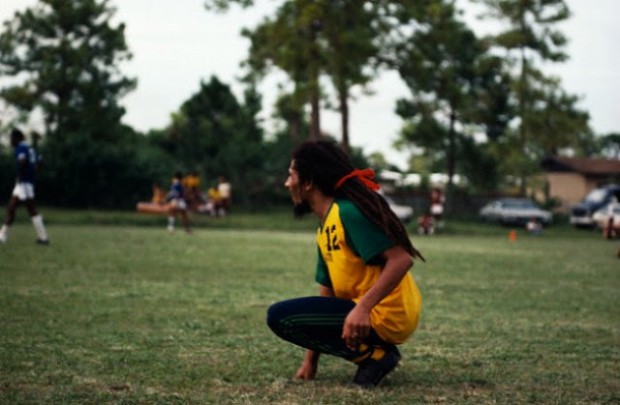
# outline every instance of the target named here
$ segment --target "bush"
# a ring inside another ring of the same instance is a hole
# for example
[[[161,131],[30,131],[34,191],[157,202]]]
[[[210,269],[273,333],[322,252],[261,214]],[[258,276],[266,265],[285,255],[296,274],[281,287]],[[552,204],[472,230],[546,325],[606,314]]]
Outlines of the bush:
[[[42,151],[46,157],[44,170],[40,173],[38,187],[41,202],[57,206],[72,207],[125,208],[133,207],[136,202],[150,197],[152,183],[173,172],[166,154],[148,146],[145,142],[138,139],[116,143],[96,142],[81,134],[73,134],[62,141],[50,140]]]

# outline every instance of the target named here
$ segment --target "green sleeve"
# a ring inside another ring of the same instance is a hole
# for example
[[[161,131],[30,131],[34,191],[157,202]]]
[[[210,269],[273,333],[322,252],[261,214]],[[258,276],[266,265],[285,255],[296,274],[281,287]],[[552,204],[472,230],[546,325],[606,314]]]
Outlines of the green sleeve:
[[[327,266],[318,247],[317,248],[318,256],[316,270],[315,280],[320,284],[327,287],[332,287],[332,285]]]
[[[345,230],[347,241],[355,252],[367,263],[371,262],[375,258],[386,250],[393,246],[387,235],[375,224],[363,215],[357,207],[351,202],[347,200],[338,201],[340,209],[340,217]]]

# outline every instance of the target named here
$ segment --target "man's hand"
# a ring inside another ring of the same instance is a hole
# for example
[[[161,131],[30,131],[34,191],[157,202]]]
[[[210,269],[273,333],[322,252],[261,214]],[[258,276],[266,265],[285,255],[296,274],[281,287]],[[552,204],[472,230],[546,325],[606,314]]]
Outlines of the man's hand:
[[[302,364],[295,374],[295,378],[297,379],[306,380],[310,380],[314,379],[315,376],[318,368],[316,364],[309,364],[308,362],[304,361],[303,360]]]
[[[356,305],[347,316],[344,323],[342,337],[345,341],[347,346],[353,350],[356,350],[358,346],[369,334],[371,329],[370,314],[371,310],[397,286],[403,278],[413,263],[411,258],[404,248],[397,245],[386,250],[382,255],[385,260],[385,264],[379,277],[374,284],[359,300]]]
[[[348,347],[353,350],[357,350],[358,346],[369,334],[371,330],[370,311],[366,309],[358,304],[350,311],[346,318],[344,323],[342,337],[345,341]]]
[[[307,350],[305,354],[304,358],[300,367],[297,371],[295,375],[295,379],[308,380],[313,380],[317,372],[318,368],[319,353],[311,350]]]

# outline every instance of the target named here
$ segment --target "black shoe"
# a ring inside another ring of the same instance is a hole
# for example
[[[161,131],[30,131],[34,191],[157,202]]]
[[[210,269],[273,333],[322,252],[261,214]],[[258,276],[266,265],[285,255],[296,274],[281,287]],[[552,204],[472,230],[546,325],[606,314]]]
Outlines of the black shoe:
[[[359,364],[358,369],[353,379],[353,383],[362,387],[363,388],[372,388],[377,386],[385,376],[396,368],[401,358],[401,356],[397,348],[385,353],[384,357],[379,360],[375,360],[370,357]]]
[[[44,245],[46,246],[50,244],[49,240],[47,239],[37,239],[35,243],[38,245]]]

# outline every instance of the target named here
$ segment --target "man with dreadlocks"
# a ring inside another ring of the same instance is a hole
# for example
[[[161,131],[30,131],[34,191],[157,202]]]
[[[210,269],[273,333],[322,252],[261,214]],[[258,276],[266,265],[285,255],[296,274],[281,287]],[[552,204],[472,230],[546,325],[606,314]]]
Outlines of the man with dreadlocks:
[[[357,371],[352,382],[364,388],[374,387],[397,366],[402,357],[396,345],[404,342],[415,331],[421,312],[421,295],[409,271],[414,258],[424,259],[411,243],[404,227],[385,201],[376,191],[380,187],[372,181],[374,173],[371,169],[355,170],[348,155],[333,142],[316,141],[302,143],[293,153],[285,186],[289,190],[297,217],[312,212],[320,218],[320,225],[317,232],[318,258],[316,273],[320,296],[292,299],[273,304],[268,310],[267,323],[277,336],[308,349],[295,378],[309,380],[315,378],[320,353],[335,355],[357,364]]]

